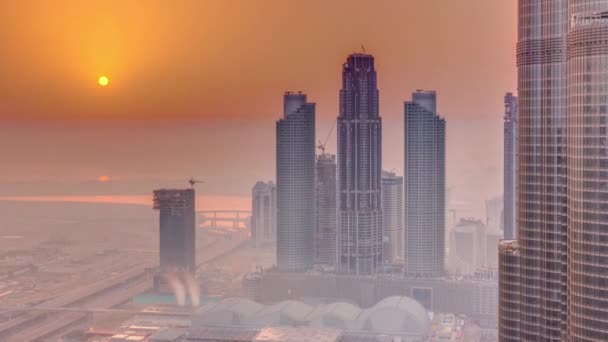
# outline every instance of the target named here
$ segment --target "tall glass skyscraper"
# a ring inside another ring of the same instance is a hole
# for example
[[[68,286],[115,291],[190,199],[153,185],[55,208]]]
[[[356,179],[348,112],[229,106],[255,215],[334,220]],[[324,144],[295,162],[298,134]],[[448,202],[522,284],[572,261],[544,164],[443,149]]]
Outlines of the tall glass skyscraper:
[[[377,87],[377,78],[373,56],[366,54],[351,54],[343,65],[342,78],[342,88],[340,92],[340,109],[337,128],[338,166],[338,218],[339,224],[337,240],[338,244],[338,271],[347,273],[364,274],[376,273],[382,265],[382,236],[381,194],[382,134],[381,119],[379,115],[379,93]]]
[[[504,196],[503,215],[504,239],[516,239],[517,189],[517,146],[518,118],[518,98],[511,93],[507,93],[504,98],[505,111],[503,120],[504,142],[504,152],[503,156],[504,160],[503,166],[504,174],[503,194]]]
[[[404,254],[404,241],[405,237],[404,232],[403,177],[398,176],[393,172],[383,171],[382,176],[382,219],[384,236],[387,241],[385,243],[384,257],[386,262],[390,264],[399,264],[403,262]]]
[[[336,162],[336,156],[328,153],[323,153],[317,156],[316,172],[317,188],[317,196],[316,203],[317,207],[316,242],[316,262],[323,265],[336,266],[336,241],[337,215],[336,206],[337,202],[336,195],[336,171],[337,167]]]
[[[520,259],[520,301],[519,338],[523,341],[557,341],[565,336],[567,292],[566,283],[567,231],[567,158],[566,55],[566,35],[568,27],[568,0],[519,0],[519,23],[517,51],[519,112],[518,236]]]
[[[570,0],[569,13],[570,20],[567,51],[568,65],[568,194],[568,336],[569,341],[608,341],[608,0]]]
[[[513,320],[500,320],[500,331],[517,331],[517,341],[604,341],[608,340],[608,119],[608,0],[519,0],[518,80],[520,105],[519,120],[519,212],[518,218],[519,272],[519,310],[509,310],[519,314],[516,327]]]
[[[280,271],[304,271],[312,268],[314,261],[315,198],[315,104],[307,102],[306,94],[286,92],[284,96],[284,117],[277,121],[276,132],[277,216],[277,266]]]
[[[432,91],[418,91],[412,94],[412,101],[404,103],[404,164],[405,175],[404,179],[405,199],[405,265],[406,275],[412,277],[438,277],[444,275],[445,239],[445,209],[446,197],[445,174],[445,120],[438,115],[436,109],[436,93]]]

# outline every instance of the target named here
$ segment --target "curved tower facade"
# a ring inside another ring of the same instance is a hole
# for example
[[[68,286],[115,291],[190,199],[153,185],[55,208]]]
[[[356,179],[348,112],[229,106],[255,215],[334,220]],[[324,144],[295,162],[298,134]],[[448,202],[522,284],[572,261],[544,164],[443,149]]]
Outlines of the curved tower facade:
[[[567,281],[567,104],[566,98],[567,92],[566,37],[568,26],[568,0],[519,0],[519,22],[517,54],[519,105],[518,174],[518,235],[520,260],[520,301],[519,338],[523,341],[557,341],[565,337],[566,325]]]
[[[445,135],[446,121],[436,113],[436,91],[419,91],[412,94],[412,101],[404,103],[404,165],[405,175],[404,179],[405,199],[405,272],[407,276],[412,277],[432,278],[444,275],[445,267],[445,201],[446,197],[445,182]]]
[[[569,132],[568,169],[568,218],[569,222],[568,239],[568,335],[570,341],[608,341],[608,133],[608,0],[570,0],[570,27],[568,37]]]
[[[315,196],[315,104],[306,102],[306,95],[298,93],[285,93],[284,98],[284,117],[277,121],[276,131],[277,213],[277,265],[279,270],[289,272],[310,270],[314,263]]]
[[[381,119],[379,115],[379,95],[373,56],[366,54],[351,54],[343,65],[342,80],[342,88],[340,92],[340,112],[337,120],[338,174],[338,270],[345,273],[366,274],[376,273],[382,265],[382,251],[383,243],[381,205]]]

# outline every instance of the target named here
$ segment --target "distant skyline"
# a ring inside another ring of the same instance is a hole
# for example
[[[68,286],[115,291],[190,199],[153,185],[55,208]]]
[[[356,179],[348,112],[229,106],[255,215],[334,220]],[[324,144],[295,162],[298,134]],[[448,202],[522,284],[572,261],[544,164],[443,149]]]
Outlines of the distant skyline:
[[[146,2],[145,12],[139,2],[109,1],[85,4],[78,1],[33,1],[37,6],[14,1],[1,4],[0,36],[8,52],[0,68],[0,153],[3,157],[0,173],[0,196],[139,194],[194,176],[208,180],[201,190],[212,196],[247,196],[254,181],[274,179],[274,122],[281,109],[281,94],[286,90],[304,90],[318,106],[317,137],[324,138],[338,114],[341,63],[350,52],[361,52],[362,46],[376,57],[384,130],[383,168],[402,174],[402,106],[409,94],[417,88],[436,89],[442,98],[438,112],[448,120],[448,182],[453,200],[460,203],[462,215],[483,216],[483,201],[500,193],[502,181],[501,140],[502,95],[515,89],[516,3],[486,0],[405,2],[383,1],[328,2],[314,1],[296,4],[284,1],[211,1]],[[97,78],[106,74],[110,80],[108,87],[98,87]],[[335,152],[335,131],[328,144],[328,152]],[[97,180],[105,175],[110,179],[104,183]]]

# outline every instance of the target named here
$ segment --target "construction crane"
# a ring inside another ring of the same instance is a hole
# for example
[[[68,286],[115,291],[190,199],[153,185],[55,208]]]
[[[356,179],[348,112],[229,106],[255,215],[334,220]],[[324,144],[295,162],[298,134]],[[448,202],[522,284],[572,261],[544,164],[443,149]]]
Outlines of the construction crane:
[[[321,149],[322,154],[325,154],[325,151],[326,145],[332,132],[333,132],[336,123],[335,119],[330,129],[329,133],[328,133],[324,142],[319,141],[317,147],[320,151]]]
[[[201,184],[205,182],[203,181],[197,180],[192,177],[188,180],[189,185],[190,183],[191,188],[194,188],[195,184]]]

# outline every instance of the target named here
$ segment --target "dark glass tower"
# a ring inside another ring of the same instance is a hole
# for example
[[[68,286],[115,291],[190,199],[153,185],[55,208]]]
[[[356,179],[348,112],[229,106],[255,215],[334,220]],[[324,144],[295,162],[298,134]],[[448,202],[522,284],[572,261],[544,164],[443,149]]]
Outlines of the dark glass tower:
[[[187,271],[192,273],[196,271],[195,256],[195,193],[194,189],[161,189],[154,191],[153,204],[153,208],[159,211],[159,225],[160,235],[159,239],[160,247],[160,267],[162,272],[183,271]]]
[[[503,125],[504,135],[504,153],[503,155],[504,161],[503,165],[504,169],[504,185],[503,183],[504,205],[503,215],[504,225],[504,239],[516,239],[516,233],[517,193],[517,143],[518,121],[518,98],[511,93],[507,93],[504,98],[504,102],[505,108]]]
[[[286,92],[284,96],[284,116],[276,123],[276,164],[277,186],[277,266],[280,271],[304,271],[312,268],[314,261],[315,198],[315,103],[307,103],[306,94]]]
[[[404,179],[405,199],[405,270],[407,276],[430,278],[442,276],[445,270],[445,202],[446,197],[445,176],[445,120],[436,113],[436,93],[432,91],[418,91],[412,94],[412,101],[404,103],[404,164],[405,175]]]
[[[338,118],[337,144],[338,148],[338,260],[338,270],[345,273],[366,274],[376,273],[382,265],[382,251],[383,243],[381,205],[381,166],[382,162],[381,147],[382,131],[379,113],[379,95],[373,56],[366,54],[351,54],[343,65],[342,76],[342,88],[340,92],[340,112]]]

